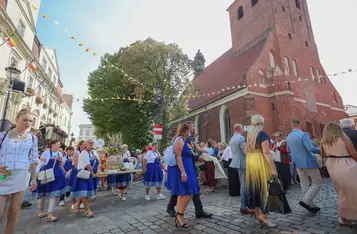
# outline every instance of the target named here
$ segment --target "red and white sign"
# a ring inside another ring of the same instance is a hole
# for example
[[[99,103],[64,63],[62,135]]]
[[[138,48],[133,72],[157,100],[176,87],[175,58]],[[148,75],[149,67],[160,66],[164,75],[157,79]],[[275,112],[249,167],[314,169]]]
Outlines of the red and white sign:
[[[163,128],[162,127],[160,124],[155,124],[153,128],[153,132],[157,135],[162,135]]]

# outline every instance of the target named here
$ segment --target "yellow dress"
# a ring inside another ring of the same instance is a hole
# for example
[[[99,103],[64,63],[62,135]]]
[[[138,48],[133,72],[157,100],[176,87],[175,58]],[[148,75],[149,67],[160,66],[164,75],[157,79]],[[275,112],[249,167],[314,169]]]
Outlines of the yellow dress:
[[[252,152],[248,152],[246,156],[246,193],[247,205],[250,209],[254,209],[258,206],[264,214],[268,211],[268,182],[272,177],[272,171],[270,166],[261,150],[261,143],[269,139],[269,135],[261,130],[257,137],[256,146],[256,150]]]

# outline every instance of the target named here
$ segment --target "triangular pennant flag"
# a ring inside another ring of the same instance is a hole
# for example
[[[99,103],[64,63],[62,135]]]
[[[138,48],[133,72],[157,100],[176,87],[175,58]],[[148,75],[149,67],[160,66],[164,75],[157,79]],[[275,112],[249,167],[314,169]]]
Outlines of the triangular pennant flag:
[[[254,87],[257,87],[257,83],[256,84],[255,82]]]
[[[57,25],[59,25],[59,21],[57,20],[53,22]]]
[[[336,73],[334,74],[333,75],[333,76],[337,76],[339,74]]]
[[[248,87],[252,87],[250,84]]]
[[[95,52],[92,54],[95,56],[98,54]]]
[[[67,33],[68,33],[68,30],[66,29],[63,30]]]
[[[232,85],[232,89],[235,89],[237,87],[233,86]]]
[[[345,74],[347,72],[343,72],[340,74]]]
[[[207,96],[210,96],[210,94],[207,94]]]
[[[83,46],[84,45],[81,41],[79,44],[79,46]]]
[[[223,92],[226,90],[223,88],[222,91]]]
[[[48,19],[46,18],[50,18],[45,14],[43,14],[42,17]]]
[[[121,99],[120,96],[117,96],[117,99]]]
[[[129,96],[127,100],[131,100],[131,98]]]
[[[34,11],[35,9],[35,11],[39,9],[35,6],[33,4],[32,7]]]
[[[225,89],[229,90],[231,88],[228,87]]]
[[[73,36],[71,36],[71,39],[75,40],[76,38]]]
[[[7,43],[10,48],[17,46],[16,45],[16,43],[12,37],[11,37],[7,39]]]
[[[352,72],[352,69],[349,69],[348,72]]]
[[[87,47],[86,52],[90,51],[90,48],[88,48]]]

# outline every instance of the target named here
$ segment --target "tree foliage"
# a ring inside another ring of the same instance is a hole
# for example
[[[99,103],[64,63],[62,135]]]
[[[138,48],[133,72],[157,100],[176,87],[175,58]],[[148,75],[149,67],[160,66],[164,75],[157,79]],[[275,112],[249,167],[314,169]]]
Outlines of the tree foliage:
[[[198,77],[202,71],[203,71],[205,67],[205,63],[206,61],[203,54],[202,54],[200,50],[199,49],[194,58],[194,59],[191,64],[192,68],[194,72],[194,78]]]
[[[89,75],[88,82],[88,86],[90,98],[84,101],[84,111],[88,113],[92,121],[96,128],[96,134],[100,136],[104,136],[108,133],[114,133],[121,132],[125,143],[133,147],[143,147],[152,141],[152,128],[155,120],[155,116],[159,116],[160,124],[163,125],[163,139],[160,143],[166,146],[167,140],[173,136],[169,131],[169,122],[173,117],[187,113],[187,100],[183,98],[183,93],[190,85],[191,63],[189,59],[176,44],[166,44],[149,38],[144,41],[137,41],[129,46],[120,48],[119,51],[113,54],[105,54],[102,59],[99,67]],[[156,85],[161,85],[163,102],[160,112],[156,110],[154,89]],[[104,100],[106,98],[114,98],[118,96],[123,96],[140,99],[147,101],[151,99],[152,103],[133,101],[119,100],[115,99],[111,100]],[[143,85],[143,87],[130,80],[122,71],[128,74]],[[102,101],[92,99],[103,99]]]

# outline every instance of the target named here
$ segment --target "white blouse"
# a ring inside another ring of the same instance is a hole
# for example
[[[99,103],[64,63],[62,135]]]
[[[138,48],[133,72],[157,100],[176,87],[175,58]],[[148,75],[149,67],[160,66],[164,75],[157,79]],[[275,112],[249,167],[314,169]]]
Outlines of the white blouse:
[[[147,163],[154,163],[156,158],[157,158],[161,155],[157,152],[155,152],[150,150],[150,152],[149,150],[145,156],[145,160],[146,158]]]
[[[80,153],[78,160],[78,164],[77,169],[79,170],[83,169],[88,165],[90,165],[90,155],[88,151],[84,150]]]
[[[37,137],[31,135],[31,134],[27,133],[27,138],[23,140],[16,140],[10,139],[9,135],[5,136],[6,132],[0,132],[0,142],[3,140],[0,150],[0,166],[6,165],[10,170],[19,169],[24,169],[28,170],[30,168],[30,164],[37,163],[39,159],[38,148],[38,141]]]

